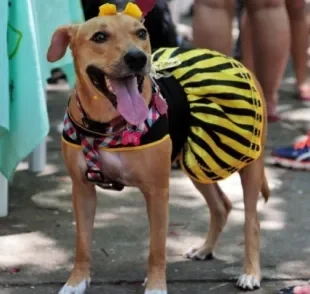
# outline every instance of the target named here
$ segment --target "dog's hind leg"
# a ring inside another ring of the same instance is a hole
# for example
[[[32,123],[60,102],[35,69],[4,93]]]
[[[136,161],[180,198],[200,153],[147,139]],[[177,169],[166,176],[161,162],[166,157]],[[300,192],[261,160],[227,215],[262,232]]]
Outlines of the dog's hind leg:
[[[187,258],[197,260],[205,260],[212,259],[216,244],[220,234],[225,226],[227,219],[232,207],[232,205],[230,201],[221,189],[217,183],[213,184],[204,184],[193,181],[195,186],[201,193],[205,199],[209,208],[210,212],[210,221],[209,230],[205,241],[203,245],[198,247],[194,247],[189,250],[185,255]]]
[[[269,191],[264,172],[264,159],[262,154],[261,157],[244,168],[240,173],[241,181],[243,189],[245,210],[245,221],[244,230],[245,240],[244,273],[239,278],[236,285],[244,290],[253,290],[260,287],[261,272],[260,267],[260,226],[257,208],[257,201],[261,190],[266,202],[269,196]]]
[[[82,294],[86,293],[86,290],[90,283],[90,274],[91,252],[91,246],[93,225],[96,207],[96,192],[94,186],[83,182],[73,183],[72,194],[76,225],[76,251],[74,268],[67,282],[60,291],[59,294]]]

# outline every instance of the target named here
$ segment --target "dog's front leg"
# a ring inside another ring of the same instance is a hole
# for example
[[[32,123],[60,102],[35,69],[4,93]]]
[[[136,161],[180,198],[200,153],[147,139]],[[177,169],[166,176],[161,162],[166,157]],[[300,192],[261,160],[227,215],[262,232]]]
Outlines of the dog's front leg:
[[[147,191],[143,191],[145,196],[150,228],[150,245],[148,261],[148,265],[147,286],[145,294],[167,294],[166,275],[166,241],[168,224],[169,212],[168,213],[169,189],[168,188],[151,188]]]
[[[73,180],[72,198],[76,223],[76,244],[75,265],[70,277],[59,293],[60,294],[84,294],[90,282],[91,247],[93,225],[96,208],[96,191],[94,185],[83,182],[74,182]]]

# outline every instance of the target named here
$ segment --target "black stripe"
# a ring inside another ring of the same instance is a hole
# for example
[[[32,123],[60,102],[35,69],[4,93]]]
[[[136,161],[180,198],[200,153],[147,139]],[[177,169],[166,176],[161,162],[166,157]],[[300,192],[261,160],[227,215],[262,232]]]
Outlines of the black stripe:
[[[185,48],[179,47],[177,48],[171,53],[169,58],[173,58],[180,54],[192,51]]]
[[[191,112],[196,113],[201,113],[207,115],[212,115],[226,119],[230,121],[234,124],[241,128],[246,130],[252,133],[254,133],[254,128],[252,125],[242,124],[236,122],[230,119],[226,114],[226,112],[221,111],[215,108],[210,107],[196,106],[192,106],[191,108]]]
[[[203,54],[190,58],[181,62],[183,63],[178,67],[181,68],[189,67],[199,62],[200,62],[204,60],[213,58],[217,57],[219,57],[213,54],[207,53],[203,53]]]
[[[191,78],[195,75],[197,74],[210,73],[218,72],[231,68],[231,63],[223,63],[214,66],[202,68],[196,68],[192,69],[177,79],[181,82]]]
[[[207,86],[228,86],[246,90],[250,90],[250,86],[248,83],[239,81],[224,80],[210,79],[202,79],[204,80],[190,82],[183,84],[183,87],[187,87],[196,88]]]
[[[182,157],[183,165],[187,173],[194,178],[197,179],[197,176],[193,173],[191,169],[189,169],[186,163],[186,161],[185,157],[187,151],[188,153],[188,150],[185,150],[189,148],[189,146],[187,145],[184,150],[182,155],[183,155]]]
[[[254,120],[256,116],[256,112],[255,111],[251,109],[241,108],[235,108],[222,105],[220,105],[224,112],[230,114],[238,115],[243,116],[248,116],[253,118]]]
[[[249,158],[250,157],[246,156],[243,154],[234,149],[230,146],[223,143],[218,135],[214,132],[209,132],[207,133],[218,147],[226,153],[238,160],[241,160],[241,158],[243,159],[242,161],[248,160]],[[250,149],[250,146],[249,147]]]
[[[226,162],[219,158],[217,154],[212,149],[204,140],[192,132],[190,132],[189,137],[199,146],[206,151],[219,166],[225,169],[229,168],[231,166],[226,163]]]
[[[163,47],[163,49],[159,49],[154,55],[153,53],[153,59],[152,57],[153,62],[157,61],[164,53],[166,51]]]
[[[222,178],[213,172],[205,170],[208,169],[210,170],[210,168],[202,158],[195,152],[194,151],[189,142],[188,146],[190,150],[190,152],[192,152],[195,157],[195,158],[200,166],[202,167],[201,169],[206,176],[211,179],[218,180]]]
[[[249,73],[239,73],[237,74],[234,75],[241,78],[246,78],[250,79],[251,77]]]
[[[246,102],[252,105],[254,104],[253,99],[252,97],[248,98],[248,97],[231,92],[227,92],[223,93],[211,93],[204,95],[204,97],[209,98],[216,98],[224,100],[241,100]]]
[[[242,136],[222,126],[217,125],[208,123],[208,122],[200,120],[193,116],[191,122],[191,127],[196,126],[203,128],[205,130],[209,130],[211,131],[220,133],[234,140],[247,147],[249,147],[251,146],[251,142]],[[210,135],[211,132],[206,132]]]

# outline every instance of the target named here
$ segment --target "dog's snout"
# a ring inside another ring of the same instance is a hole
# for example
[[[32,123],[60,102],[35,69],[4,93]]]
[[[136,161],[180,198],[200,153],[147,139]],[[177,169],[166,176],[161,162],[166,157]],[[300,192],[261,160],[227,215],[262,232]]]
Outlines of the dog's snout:
[[[135,71],[142,70],[146,64],[147,62],[147,57],[145,53],[143,51],[134,49],[133,50],[129,50],[124,57],[125,62],[130,69]]]

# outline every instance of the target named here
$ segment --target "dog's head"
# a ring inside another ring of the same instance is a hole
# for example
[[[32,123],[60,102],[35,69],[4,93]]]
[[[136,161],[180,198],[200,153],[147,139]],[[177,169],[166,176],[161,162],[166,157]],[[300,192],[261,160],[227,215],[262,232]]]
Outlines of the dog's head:
[[[101,6],[99,16],[79,25],[71,25],[62,27],[56,30],[53,36],[47,55],[49,61],[54,62],[62,58],[66,51],[69,45],[74,59],[78,82],[90,89],[96,97],[100,96],[101,98],[108,99],[113,105],[128,122],[136,125],[142,122],[146,118],[148,110],[143,97],[141,95],[144,77],[150,73],[151,65],[151,48],[148,33],[143,24],[142,18],[150,9],[155,1],[153,0],[141,0],[141,9],[135,4],[129,3],[123,12],[117,13],[115,5],[107,4]]]

